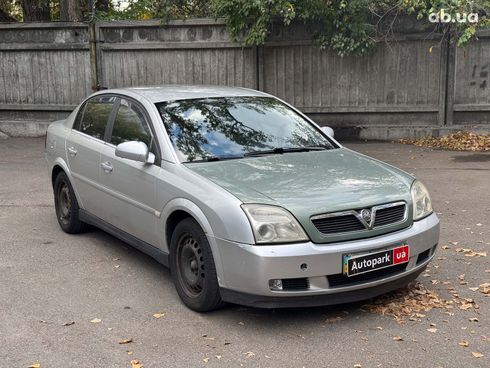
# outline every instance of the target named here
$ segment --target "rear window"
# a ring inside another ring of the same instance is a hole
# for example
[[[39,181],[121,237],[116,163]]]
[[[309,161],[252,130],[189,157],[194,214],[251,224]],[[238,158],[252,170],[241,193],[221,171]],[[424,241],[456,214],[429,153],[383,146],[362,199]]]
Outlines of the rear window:
[[[98,96],[86,102],[81,113],[81,119],[74,128],[86,134],[98,139],[103,140],[105,135],[105,132],[109,117],[111,113],[116,97],[110,96]]]

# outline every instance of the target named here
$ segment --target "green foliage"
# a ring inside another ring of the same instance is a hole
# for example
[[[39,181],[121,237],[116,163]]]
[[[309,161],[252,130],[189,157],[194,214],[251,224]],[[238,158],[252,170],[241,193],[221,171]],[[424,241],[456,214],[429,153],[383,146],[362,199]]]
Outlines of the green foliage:
[[[317,30],[314,35],[318,47],[332,49],[340,55],[353,54],[362,55],[371,50],[379,39],[388,40],[388,36],[393,33],[392,26],[400,15],[412,15],[422,22],[428,23],[430,13],[438,13],[442,10],[454,18],[459,14],[478,13],[479,19],[478,23],[464,22],[436,23],[432,25],[435,31],[441,32],[445,35],[450,34],[456,40],[458,45],[463,45],[475,37],[477,28],[489,27],[490,0],[388,0],[384,1],[364,0],[210,0],[216,16],[225,18],[230,32],[235,39],[241,39],[244,45],[256,45],[264,43],[275,21],[280,22],[287,26],[293,21],[316,24]]]
[[[113,3],[113,7],[107,12],[98,12],[96,17],[109,20],[124,19],[132,20],[159,19],[163,21],[167,21],[171,19],[181,19],[205,17],[211,16],[209,4],[209,0],[123,0],[119,0]]]

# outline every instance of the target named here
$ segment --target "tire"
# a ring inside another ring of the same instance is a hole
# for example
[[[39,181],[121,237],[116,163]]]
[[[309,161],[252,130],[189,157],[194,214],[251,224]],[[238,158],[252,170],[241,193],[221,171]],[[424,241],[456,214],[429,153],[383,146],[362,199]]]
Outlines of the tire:
[[[86,229],[87,225],[79,220],[79,206],[72,186],[67,176],[64,172],[60,172],[57,176],[54,183],[54,191],[55,207],[57,219],[60,226],[63,231],[70,234],[75,234],[83,232]]]
[[[177,224],[171,238],[169,261],[172,277],[177,292],[185,305],[192,310],[199,312],[207,312],[220,308],[223,304],[220,296],[218,283],[215,266],[211,249],[205,233],[197,222],[192,218],[186,218]]]

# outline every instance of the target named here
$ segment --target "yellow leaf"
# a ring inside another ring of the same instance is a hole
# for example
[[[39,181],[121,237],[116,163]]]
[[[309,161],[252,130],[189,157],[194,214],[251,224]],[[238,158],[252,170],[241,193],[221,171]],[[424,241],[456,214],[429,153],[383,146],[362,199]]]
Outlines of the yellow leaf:
[[[119,341],[118,343],[121,344],[127,344],[133,342],[133,339],[131,338],[129,339],[124,339]]]
[[[64,323],[63,322],[63,326],[70,326],[76,323],[74,322],[76,321],[69,321]]]
[[[486,294],[490,294],[490,283],[484,283],[480,285],[479,284],[480,291],[481,293]]]
[[[472,352],[472,355],[476,358],[480,358],[484,356],[485,355],[479,352]]]
[[[241,353],[244,355],[248,358],[255,356],[255,353],[254,353],[250,351],[249,352]]]
[[[100,323],[101,321],[101,319],[97,318],[92,319],[90,322],[93,323]]]
[[[41,367],[40,363],[34,363],[31,365],[27,367],[29,368],[39,368]]]
[[[394,339],[392,340],[399,341],[403,341],[403,338],[400,336],[396,336],[392,338]]]
[[[464,347],[468,347],[469,346],[469,342],[465,340],[464,340],[460,342],[459,341],[459,345]]]
[[[165,316],[165,313],[157,313],[153,314],[153,317],[157,319],[161,319],[160,318]]]
[[[208,357],[204,358],[203,357],[203,362],[208,363],[209,359]]]
[[[131,368],[143,368],[143,365],[137,360],[131,360]]]
[[[433,47],[432,45],[429,49],[429,53],[432,53]]]
[[[435,333],[439,330],[436,328],[430,328],[428,329],[427,330],[427,331],[433,333]]]

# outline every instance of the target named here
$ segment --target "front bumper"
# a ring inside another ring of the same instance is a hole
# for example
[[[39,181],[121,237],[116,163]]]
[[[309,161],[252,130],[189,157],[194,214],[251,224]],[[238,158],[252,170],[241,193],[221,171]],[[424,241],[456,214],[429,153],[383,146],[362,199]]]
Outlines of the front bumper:
[[[222,297],[225,301],[262,307],[277,307],[327,305],[366,299],[403,286],[415,278],[423,271],[434,255],[439,238],[439,219],[433,214],[413,224],[410,228],[373,238],[344,242],[324,244],[305,243],[268,246],[262,246],[243,244],[216,238],[213,239],[218,249],[220,257],[221,276],[219,280]],[[375,278],[371,277],[348,280],[339,283],[334,281],[342,277],[342,258],[344,254],[369,252],[382,250],[401,244],[408,244],[410,248],[410,258],[408,264],[397,272],[388,272]],[[269,281],[274,279],[307,279],[307,287],[300,290],[270,290]]]

